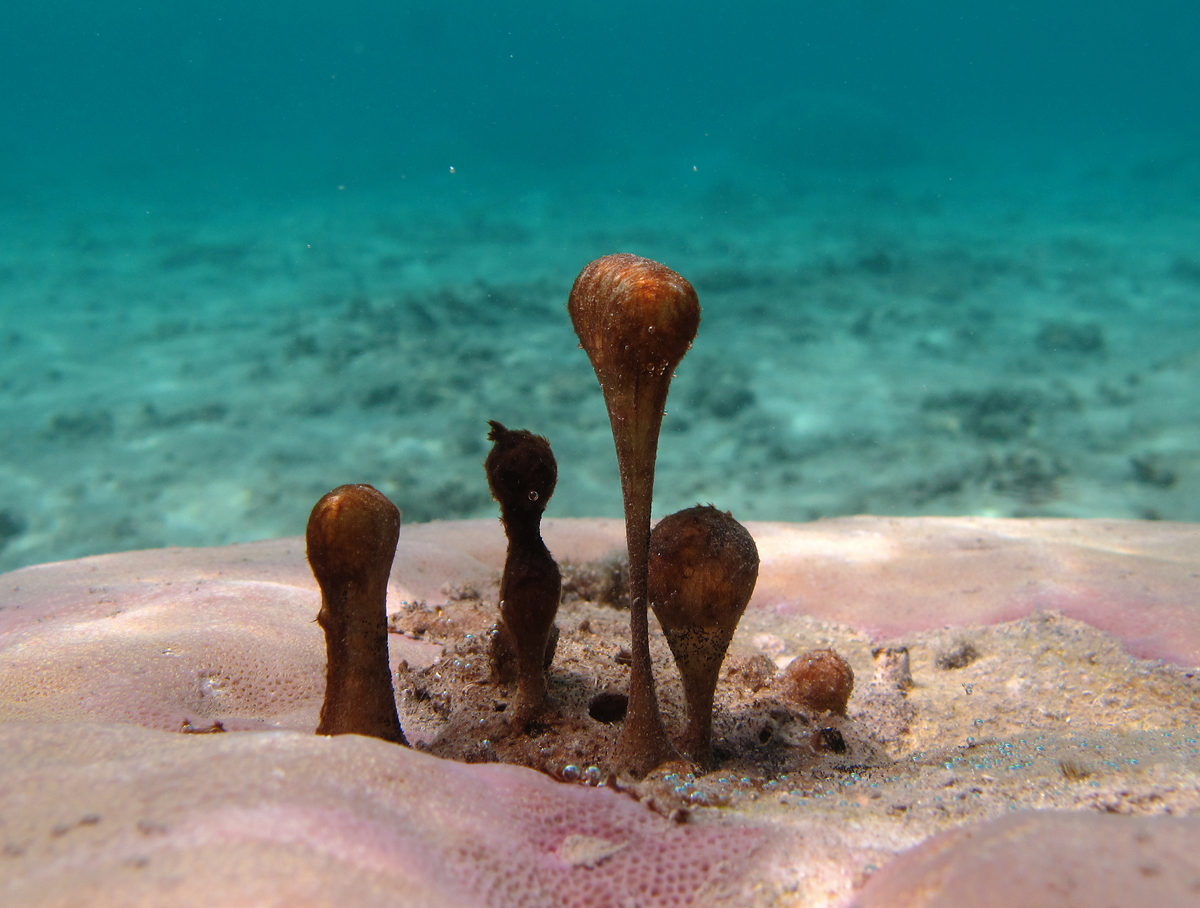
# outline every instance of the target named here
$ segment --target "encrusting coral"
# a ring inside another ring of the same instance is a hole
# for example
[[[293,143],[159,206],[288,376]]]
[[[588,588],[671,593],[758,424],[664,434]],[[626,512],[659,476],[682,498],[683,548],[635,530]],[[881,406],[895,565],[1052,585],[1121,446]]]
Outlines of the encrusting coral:
[[[752,536],[731,514],[710,506],[698,506],[671,514],[655,525],[650,538],[649,573],[649,597],[679,668],[687,704],[687,725],[681,740],[681,748],[703,771],[712,768],[711,726],[714,693],[722,662],[740,619],[753,592],[759,569],[759,556]]]
[[[400,532],[400,512],[388,498],[368,484],[340,486],[322,497],[312,509],[306,531],[307,558],[321,590],[322,605],[316,620],[325,633],[327,654],[326,687],[317,735],[359,734],[407,745],[398,717],[388,658],[386,600],[387,584]]]
[[[516,652],[518,691],[512,722],[517,727],[523,727],[545,709],[547,694],[545,671],[547,649],[561,594],[561,576],[557,565],[541,537],[540,520],[557,482],[557,465],[548,441],[525,430],[510,430],[497,421],[489,421],[493,446],[485,462],[489,486],[499,506],[509,545],[499,592],[501,621],[497,629],[500,645],[510,645]]]
[[[699,327],[700,311],[696,292],[688,281],[662,264],[625,253],[605,256],[586,265],[574,283],[567,304],[573,326],[599,380],[610,418],[621,479],[630,567],[631,659],[628,711],[610,759],[614,769],[641,776],[676,755],[665,731],[656,698],[649,648],[647,584],[652,495],[658,439],[672,372],[689,349]]]

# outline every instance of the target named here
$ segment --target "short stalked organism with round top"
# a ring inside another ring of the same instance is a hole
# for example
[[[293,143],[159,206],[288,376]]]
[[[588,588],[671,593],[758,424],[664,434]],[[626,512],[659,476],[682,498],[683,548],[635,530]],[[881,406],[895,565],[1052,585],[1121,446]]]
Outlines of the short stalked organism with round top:
[[[561,594],[561,578],[558,566],[541,538],[540,520],[557,482],[557,465],[548,440],[525,430],[510,430],[498,422],[490,420],[492,448],[485,462],[489,486],[499,506],[509,544],[499,593],[501,621],[497,633],[505,636],[516,652],[518,679],[517,700],[513,715],[513,726],[524,727],[546,708],[545,654]]]
[[[652,498],[657,446],[669,386],[674,370],[693,342],[700,322],[700,310],[696,293],[690,282],[660,263],[625,253],[605,256],[588,264],[574,282],[567,305],[575,331],[597,375],[609,414],[621,477],[630,568],[631,630],[631,667],[628,711],[610,759],[613,769],[641,776],[676,755],[665,733],[656,698],[649,649],[647,602],[647,573]]]
[[[388,656],[386,598],[388,580],[399,537],[401,513],[389,499],[369,484],[339,486],[321,498],[311,512],[306,531],[307,558],[321,591],[322,604],[316,620],[325,633],[327,650],[327,680],[317,735],[361,734],[407,745],[398,718]]]
[[[759,569],[759,555],[752,536],[731,514],[710,506],[698,506],[671,514],[656,525],[650,537],[649,581],[650,602],[664,630],[681,675],[687,707],[687,724],[681,742],[682,750],[704,771],[712,767],[711,725],[715,688],[726,651],[754,589]]]

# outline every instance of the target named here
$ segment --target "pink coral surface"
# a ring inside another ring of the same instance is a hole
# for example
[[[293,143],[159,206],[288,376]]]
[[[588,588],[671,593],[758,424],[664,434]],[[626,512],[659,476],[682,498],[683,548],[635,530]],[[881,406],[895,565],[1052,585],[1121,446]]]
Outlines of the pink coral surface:
[[[214,905],[321,904],[456,906],[683,906],[745,896],[765,835],[751,826],[678,826],[615,791],[561,784],[534,772],[510,766],[455,764],[372,739],[353,736],[330,738],[286,732],[188,737],[123,726],[8,724],[0,727],[0,803],[6,852],[0,856],[0,889],[6,905]]]
[[[952,908],[967,905],[977,908],[1096,908],[1104,906],[1200,905],[1200,817],[1124,817],[1051,811],[1024,811],[987,822],[965,826],[934,836],[879,872],[853,904],[853,908]]]

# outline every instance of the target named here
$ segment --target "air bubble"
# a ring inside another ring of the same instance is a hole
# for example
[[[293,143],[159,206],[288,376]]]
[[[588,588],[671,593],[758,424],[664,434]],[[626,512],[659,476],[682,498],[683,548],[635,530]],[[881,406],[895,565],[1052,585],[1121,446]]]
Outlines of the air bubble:
[[[580,778],[581,772],[578,766],[574,764],[568,764],[561,770],[561,776],[564,781],[569,782],[577,782]]]
[[[538,501],[539,496],[536,490],[530,490],[528,493],[528,497],[530,501]]]

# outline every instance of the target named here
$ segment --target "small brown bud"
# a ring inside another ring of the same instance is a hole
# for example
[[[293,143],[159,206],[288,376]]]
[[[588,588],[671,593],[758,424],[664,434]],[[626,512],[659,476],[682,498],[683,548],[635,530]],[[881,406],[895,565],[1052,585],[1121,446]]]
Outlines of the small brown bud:
[[[787,665],[774,682],[773,687],[783,699],[806,711],[815,713],[829,712],[844,716],[854,685],[854,673],[849,663],[832,649],[823,649],[804,653]]]

